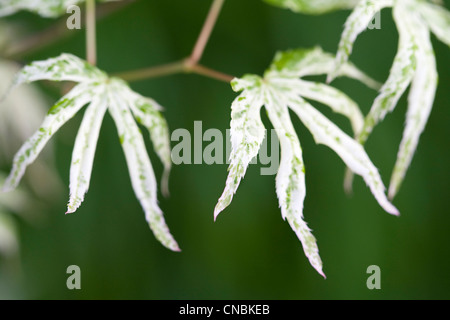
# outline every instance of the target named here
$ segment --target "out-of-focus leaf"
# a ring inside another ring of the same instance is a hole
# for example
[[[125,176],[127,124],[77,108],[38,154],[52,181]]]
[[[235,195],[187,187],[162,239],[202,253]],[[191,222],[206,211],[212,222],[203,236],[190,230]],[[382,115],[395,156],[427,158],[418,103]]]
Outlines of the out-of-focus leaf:
[[[425,127],[433,104],[437,85],[437,72],[434,54],[429,37],[431,31],[443,42],[450,46],[450,12],[443,7],[441,1],[404,0],[377,0],[362,0],[347,20],[345,29],[341,38],[333,70],[328,75],[329,82],[340,73],[343,65],[350,55],[356,38],[367,26],[372,16],[384,7],[392,7],[393,17],[399,32],[399,44],[397,53],[388,78],[374,102],[369,113],[365,119],[363,129],[357,140],[364,144],[373,129],[379,122],[383,120],[387,113],[393,111],[408,86],[412,83],[408,101],[408,111],[406,124],[395,167],[393,171],[389,193],[390,198],[394,197],[400,187],[418,144],[419,138]],[[347,174],[345,183],[346,189],[351,189],[352,176]]]

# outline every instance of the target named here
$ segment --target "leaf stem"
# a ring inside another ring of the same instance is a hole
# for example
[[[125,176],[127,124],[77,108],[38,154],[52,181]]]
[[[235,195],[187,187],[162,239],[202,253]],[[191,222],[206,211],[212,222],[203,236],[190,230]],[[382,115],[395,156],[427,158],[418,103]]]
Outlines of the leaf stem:
[[[116,74],[114,76],[119,77],[128,82],[136,81],[163,76],[180,73],[193,73],[221,81],[229,83],[234,77],[230,75],[220,72],[204,66],[199,63],[209,39],[225,0],[214,0],[211,6],[207,17],[191,54],[189,57],[183,60],[159,66]]]
[[[174,62],[163,65],[131,71],[121,73],[113,74],[113,76],[121,78],[126,81],[129,82],[137,81],[147,79],[164,76],[179,73],[183,71],[184,67],[184,60],[180,61]]]
[[[96,36],[96,15],[95,11],[96,9],[95,4],[95,0],[86,0],[86,56],[87,60],[90,64],[95,66],[97,62]]]
[[[159,66],[152,67],[119,73],[113,74],[112,76],[120,78],[128,82],[132,82],[165,76],[182,73],[192,73],[200,75],[220,81],[229,83],[234,77],[230,75],[212,69],[199,64],[192,65],[189,58],[183,60],[174,62]]]
[[[197,64],[200,61],[211,34],[223,5],[225,0],[215,0],[212,4],[207,17],[191,54],[189,59],[189,63],[193,65]]]
[[[190,72],[207,77],[221,81],[228,83],[232,81],[234,77],[230,75],[211,69],[199,64],[195,64],[186,70],[186,72]]]

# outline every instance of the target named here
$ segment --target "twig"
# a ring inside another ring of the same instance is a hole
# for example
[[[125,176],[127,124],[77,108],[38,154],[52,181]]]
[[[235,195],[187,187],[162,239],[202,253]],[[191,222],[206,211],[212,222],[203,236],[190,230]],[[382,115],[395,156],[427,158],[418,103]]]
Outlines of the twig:
[[[181,73],[193,73],[221,81],[229,83],[234,77],[201,65],[199,63],[216,22],[225,0],[215,0],[212,4],[207,17],[191,54],[189,57],[183,60],[159,66],[116,74],[114,76],[119,77],[126,81],[130,82],[174,74]]]
[[[234,77],[230,75],[214,70],[198,64],[192,66],[190,71],[197,74],[214,79],[225,82],[230,83],[233,79]],[[189,72],[189,68],[188,70],[185,72]]]
[[[113,74],[113,76],[121,78],[126,81],[130,82],[159,77],[179,73],[183,71],[184,67],[184,60],[175,62],[159,66],[136,70],[134,71],[130,71],[122,73]]]
[[[191,65],[189,59],[185,59],[183,60],[159,66],[152,67],[144,69],[113,74],[112,76],[120,78],[128,82],[132,82],[165,76],[182,73],[192,73],[201,75],[210,78],[229,83],[234,77],[226,74],[198,64]]]
[[[213,4],[212,4],[200,34],[197,40],[193,50],[189,59],[189,63],[193,65],[197,64],[200,61],[213,29],[215,25],[220,12],[225,0],[214,0]]]
[[[86,53],[87,61],[92,65],[96,65],[97,61],[96,35],[96,13],[95,15],[96,7],[95,0],[87,0],[86,3]]]

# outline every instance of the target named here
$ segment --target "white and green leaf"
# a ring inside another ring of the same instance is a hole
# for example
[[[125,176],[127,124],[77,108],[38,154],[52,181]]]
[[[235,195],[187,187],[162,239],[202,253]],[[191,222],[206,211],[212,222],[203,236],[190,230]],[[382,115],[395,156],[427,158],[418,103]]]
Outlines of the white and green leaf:
[[[316,240],[303,218],[303,214],[304,200],[306,195],[305,176],[305,168],[300,143],[291,121],[289,114],[288,106],[284,102],[283,98],[271,86],[264,86],[265,103],[269,118],[277,133],[281,147],[281,157],[280,166],[276,178],[276,189],[283,218],[287,220],[289,224],[301,242],[306,256],[309,260],[312,266],[324,277],[322,262]]]
[[[387,113],[392,111],[409,85],[413,82],[408,102],[409,102],[406,126],[389,188],[389,197],[394,198],[409,166],[418,143],[419,137],[424,129],[433,103],[436,89],[437,76],[436,63],[429,37],[429,31],[433,32],[439,40],[450,46],[450,12],[443,7],[442,1],[405,0],[387,1],[373,1],[367,0],[361,2],[347,20],[346,27],[342,36],[336,59],[336,68],[328,75],[328,80],[332,80],[338,73],[342,65],[351,53],[353,44],[358,34],[363,31],[372,14],[384,7],[393,7],[393,15],[399,34],[399,44],[397,53],[388,78],[374,102],[369,113],[366,118],[362,132],[358,139],[363,145],[376,124],[383,120]],[[347,190],[351,190],[352,175],[347,172],[344,185]]]
[[[389,77],[381,89],[379,94],[374,101],[370,111],[365,120],[363,131],[359,137],[359,141],[364,144],[372,130],[379,122],[383,120],[386,114],[394,109],[401,97],[411,82],[417,66],[416,55],[419,46],[414,29],[414,24],[419,22],[415,20],[411,19],[411,13],[401,4],[394,7],[393,12],[399,34],[399,42],[398,51],[390,71]]]
[[[385,194],[385,187],[378,171],[371,161],[364,149],[358,142],[346,134],[307,102],[292,93],[289,96],[289,106],[298,116],[303,123],[313,135],[316,143],[325,145],[334,150],[349,168],[355,173],[361,176],[369,187],[372,193],[382,208],[389,213],[395,215],[399,214],[398,210],[390,203]]]
[[[21,84],[28,83],[40,80],[63,81],[68,81],[89,83],[105,81],[107,78],[106,74],[89,64],[85,61],[73,55],[64,53],[57,57],[45,60],[33,62],[25,67],[18,73],[13,82],[13,86],[17,86]]]
[[[327,74],[333,71],[335,66],[335,56],[329,53],[325,52],[319,47],[314,47],[314,48],[290,50],[277,53],[266,75],[270,77],[272,73],[286,78],[290,77],[301,78],[307,76],[311,76]],[[363,83],[367,86],[376,90],[380,88],[381,84],[376,81],[363,72],[353,64],[347,61],[339,71],[338,76],[345,76],[359,81]]]
[[[307,102],[303,98],[321,102],[349,118],[356,133],[360,131],[363,124],[363,117],[356,103],[343,93],[327,85],[299,79],[303,76],[325,73],[332,69],[334,59],[322,52],[320,48],[303,50],[292,50],[277,54],[271,66],[265,73],[264,78],[254,75],[247,75],[240,79],[233,80],[232,84],[234,91],[244,91],[233,101],[231,126],[232,144],[231,162],[225,189],[215,209],[215,216],[229,205],[250,162],[257,154],[264,136],[264,129],[259,115],[262,104],[266,108],[268,116],[276,131],[281,144],[281,161],[276,180],[276,188],[283,219],[286,219],[297,235],[312,266],[323,276],[322,264],[315,238],[303,218],[303,209],[306,192],[305,183],[305,170],[300,143],[290,119],[288,108],[293,110],[313,135],[317,143],[325,144],[336,152],[348,167],[363,177],[379,204],[389,213],[399,215],[398,211],[389,201],[385,193],[385,188],[378,171],[371,161],[361,144],[346,134]]]
[[[232,81],[234,91],[243,91],[234,101],[231,108],[231,142],[232,148],[230,156],[230,164],[228,170],[228,175],[225,188],[214,210],[214,217],[217,218],[218,214],[226,208],[230,204],[235,193],[251,161],[257,154],[264,139],[265,129],[261,121],[260,112],[263,102],[261,88],[261,79],[256,76],[248,76],[243,79],[236,79]]]
[[[168,181],[172,163],[171,157],[170,136],[168,125],[166,120],[160,112],[163,108],[154,100],[140,95],[131,90],[125,83],[123,83],[121,92],[127,101],[134,116],[139,123],[146,127],[149,132],[153,146],[164,167],[164,171],[161,186],[162,193],[167,196],[169,195]]]
[[[134,190],[145,212],[147,221],[156,237],[163,245],[174,251],[179,251],[178,245],[170,233],[157,202],[157,188],[153,170],[139,129],[133,117],[132,109],[137,118],[149,128],[155,148],[165,167],[165,177],[170,171],[170,145],[167,124],[159,112],[157,103],[135,93],[121,80],[114,78],[108,78],[106,74],[83,60],[69,54],[62,54],[61,56],[43,61],[34,62],[22,69],[15,78],[14,85],[40,80],[65,81],[73,81],[79,83],[52,107],[41,126],[32,137],[28,139],[15,156],[11,172],[3,187],[3,191],[10,191],[16,187],[24,174],[26,167],[34,161],[52,136],[85,105],[89,104],[78,133],[73,152],[70,179],[70,196],[67,213],[73,213],[79,208],[89,187],[96,147],[101,125],[105,113],[108,108],[116,123],[125,153]]]
[[[13,161],[13,167],[3,187],[3,191],[7,192],[16,188],[24,174],[27,166],[31,164],[38,156],[47,143],[54,134],[86,104],[90,101],[93,93],[92,89],[84,84],[80,84],[75,87],[55,104],[49,111],[40,128],[34,133],[32,137],[28,139],[16,154]]]
[[[420,48],[417,52],[417,67],[412,84],[408,99],[408,108],[405,127],[396,162],[392,175],[388,194],[392,200],[398,191],[411,162],[419,141],[419,139],[427,123],[434,101],[438,80],[435,57],[430,38],[429,32],[425,25],[420,19],[416,19],[414,26],[414,31],[420,43]]]
[[[157,185],[152,166],[148,155],[145,151],[145,144],[141,133],[134,119],[127,101],[119,93],[122,84],[111,80],[111,84],[108,89],[109,99],[109,111],[116,125],[123,150],[125,155],[132,184],[134,191],[144,210],[147,221],[156,238],[167,248],[174,251],[180,251],[179,247],[169,230],[164,219],[163,214],[157,203]]]
[[[341,91],[327,85],[318,82],[306,81],[299,79],[287,79],[276,77],[271,77],[270,82],[277,85],[279,87],[286,87],[295,92],[299,96],[319,102],[330,107],[335,112],[345,116],[350,120],[353,131],[357,136],[361,130],[364,122],[364,118],[357,104],[349,97]]]

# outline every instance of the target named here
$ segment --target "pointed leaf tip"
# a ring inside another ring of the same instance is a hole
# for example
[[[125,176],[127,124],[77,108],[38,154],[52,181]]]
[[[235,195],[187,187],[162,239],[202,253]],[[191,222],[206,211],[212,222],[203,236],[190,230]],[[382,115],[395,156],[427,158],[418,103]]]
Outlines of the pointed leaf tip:
[[[164,169],[161,180],[161,191],[164,197],[169,197],[169,180],[172,164],[170,140],[170,134],[168,124],[161,112],[163,109],[157,102],[152,99],[143,96],[131,90],[127,84],[120,80],[116,80],[120,85],[122,96],[128,103],[129,107],[138,123],[146,127],[149,133],[154,149],[162,163],[163,163]]]
[[[256,76],[247,76],[242,80],[236,80],[239,85],[239,89],[244,91],[233,101],[231,119],[231,140],[232,148],[230,156],[230,162],[228,174],[224,191],[219,199],[214,212],[215,217],[230,204],[249,165],[253,158],[257,156],[265,135],[265,129],[260,116],[260,111],[263,104],[260,87],[261,79]]]
[[[214,210],[214,223],[217,219],[217,218],[219,215],[223,210],[223,208],[221,208],[220,209],[219,204],[217,204]]]
[[[276,191],[281,209],[283,219],[286,219],[300,241],[302,245],[304,252],[310,263],[317,272],[323,276],[322,264],[316,240],[303,218],[303,212],[304,200],[306,195],[305,176],[305,169],[300,142],[290,119],[287,101],[281,92],[276,90],[271,86],[267,86],[265,93],[265,105],[268,112],[268,116],[276,131],[281,145],[281,160],[276,179]]]
[[[142,135],[134,118],[131,110],[132,106],[127,96],[122,95],[125,89],[123,82],[112,80],[108,89],[108,99],[109,111],[116,125],[118,134],[121,138],[122,146],[127,163],[133,189],[145,213],[145,217],[156,239],[165,247],[173,251],[180,251],[179,247],[172,235],[166,223],[162,212],[157,203],[157,185],[153,169],[145,145]]]

